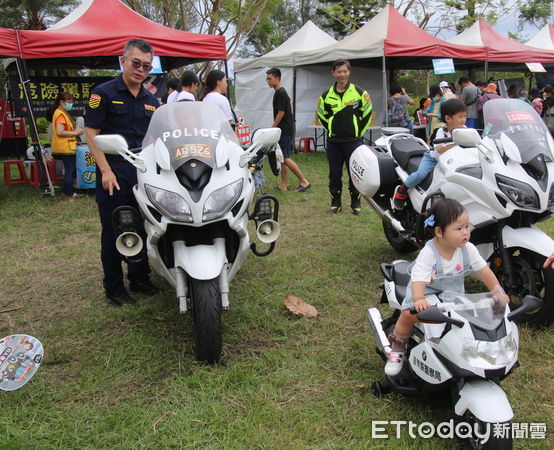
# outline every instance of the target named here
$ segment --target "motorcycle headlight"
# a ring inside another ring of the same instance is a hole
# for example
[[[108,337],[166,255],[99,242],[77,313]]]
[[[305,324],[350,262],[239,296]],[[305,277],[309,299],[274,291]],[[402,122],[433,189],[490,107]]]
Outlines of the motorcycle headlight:
[[[203,214],[203,221],[209,221],[222,216],[228,212],[234,205],[240,196],[243,184],[243,180],[242,178],[213,192],[207,199],[204,205]]]
[[[480,341],[471,339],[465,339],[465,343],[462,352],[462,356],[472,367],[484,369],[490,369],[494,367],[501,367],[509,365],[513,360],[517,358],[517,345],[510,332],[510,334],[495,342]]]
[[[527,208],[538,209],[540,208],[540,201],[538,196],[531,186],[527,184],[517,180],[499,175],[496,175],[496,179],[498,187],[512,202],[521,207]]]
[[[193,219],[191,210],[186,200],[176,193],[145,184],[145,188],[147,196],[154,206],[165,215],[176,221],[191,223]]]

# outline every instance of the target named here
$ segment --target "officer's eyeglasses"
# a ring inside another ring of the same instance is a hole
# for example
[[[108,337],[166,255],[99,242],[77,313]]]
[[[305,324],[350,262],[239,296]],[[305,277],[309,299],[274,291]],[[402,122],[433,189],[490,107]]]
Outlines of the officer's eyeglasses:
[[[138,60],[134,59],[130,61],[133,68],[136,69],[140,69],[142,66],[142,69],[146,72],[150,72],[153,68],[153,66],[149,63],[142,63]]]

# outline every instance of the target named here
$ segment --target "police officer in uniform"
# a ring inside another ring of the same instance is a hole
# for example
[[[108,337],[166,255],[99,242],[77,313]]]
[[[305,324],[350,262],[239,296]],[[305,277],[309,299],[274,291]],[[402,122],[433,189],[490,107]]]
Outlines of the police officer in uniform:
[[[126,290],[123,283],[122,258],[115,247],[116,237],[112,223],[112,213],[115,208],[124,205],[131,205],[138,209],[132,190],[137,181],[136,168],[120,156],[106,155],[95,146],[94,137],[100,134],[121,134],[126,140],[129,148],[136,148],[141,146],[151,118],[159,103],[156,98],[141,85],[152,69],[153,49],[148,42],[136,39],[126,43],[120,62],[123,68],[122,75],[93,89],[86,110],[85,120],[87,141],[97,165],[96,196],[102,228],[101,241],[101,258],[104,274],[103,283],[109,303],[118,306],[136,301]],[[146,257],[140,262],[128,262],[128,271],[129,287],[131,291],[153,295],[160,290],[150,281],[148,261]]]
[[[348,60],[340,59],[333,62],[331,72],[336,82],[319,98],[317,110],[318,117],[328,136],[327,155],[329,166],[329,188],[331,196],[331,206],[327,213],[333,214],[341,211],[342,173],[342,166],[346,164],[349,176],[349,188],[351,199],[351,207],[353,215],[359,215],[361,210],[360,194],[352,182],[349,167],[349,159],[353,152],[362,142],[362,138],[370,124],[372,109],[372,104],[368,93],[350,82],[351,66]]]

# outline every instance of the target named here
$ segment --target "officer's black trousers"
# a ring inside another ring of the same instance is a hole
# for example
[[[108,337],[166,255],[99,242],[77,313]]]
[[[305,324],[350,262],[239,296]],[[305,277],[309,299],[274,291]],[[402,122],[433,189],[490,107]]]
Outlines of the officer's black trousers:
[[[125,205],[134,206],[138,211],[138,205],[132,191],[133,186],[137,184],[136,168],[124,160],[108,160],[117,180],[121,190],[114,189],[112,197],[103,189],[101,172],[97,169],[96,184],[96,195],[102,228],[101,239],[101,258],[104,274],[103,285],[108,295],[116,292],[123,287],[122,258],[116,248],[116,236],[112,222],[112,213],[115,208]],[[146,257],[140,262],[129,262],[127,278],[131,281],[148,279],[150,271]],[[146,243],[146,236],[141,232],[143,242]]]
[[[346,164],[349,178],[349,189],[352,194],[358,194],[358,191],[355,187],[352,182],[349,166],[349,161],[352,154],[357,147],[361,145],[361,141],[357,141],[353,142],[327,142],[327,157],[329,164],[329,189],[333,197],[338,193],[342,191],[342,179],[343,165]]]

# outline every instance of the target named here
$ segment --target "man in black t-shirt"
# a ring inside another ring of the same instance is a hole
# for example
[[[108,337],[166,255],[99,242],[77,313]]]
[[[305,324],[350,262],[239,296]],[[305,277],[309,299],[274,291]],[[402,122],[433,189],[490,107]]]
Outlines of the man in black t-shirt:
[[[306,179],[297,164],[291,159],[294,131],[294,124],[291,106],[291,101],[284,87],[281,86],[281,71],[277,68],[272,68],[266,72],[266,79],[268,86],[275,90],[273,98],[273,109],[274,121],[272,127],[277,127],[281,129],[281,137],[279,141],[279,145],[284,155],[284,163],[281,167],[281,182],[278,186],[278,190],[287,191],[288,170],[289,168],[297,177],[300,182],[296,192],[305,192],[311,187],[311,183]]]

